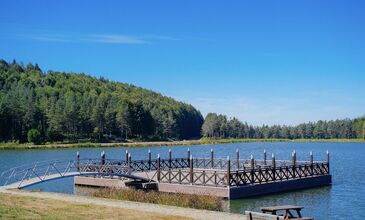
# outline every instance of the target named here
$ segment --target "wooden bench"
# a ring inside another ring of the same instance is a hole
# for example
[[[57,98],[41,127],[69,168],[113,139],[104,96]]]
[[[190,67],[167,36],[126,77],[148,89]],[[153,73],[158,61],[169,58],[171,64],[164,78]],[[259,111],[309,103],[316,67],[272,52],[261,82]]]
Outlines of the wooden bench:
[[[282,206],[278,206],[262,207],[261,210],[264,213],[269,213],[273,215],[283,216],[285,220],[286,219],[307,220],[313,220],[313,218],[307,217],[302,217],[301,212],[301,210],[304,208],[301,206],[288,205],[284,205]],[[294,211],[296,212],[297,216],[296,216],[291,212]],[[283,212],[283,214],[278,214],[278,212]]]

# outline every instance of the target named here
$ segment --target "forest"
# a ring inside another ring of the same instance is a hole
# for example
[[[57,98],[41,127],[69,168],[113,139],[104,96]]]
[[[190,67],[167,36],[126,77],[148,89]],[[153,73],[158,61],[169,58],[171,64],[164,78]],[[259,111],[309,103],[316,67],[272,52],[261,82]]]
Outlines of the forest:
[[[338,139],[365,138],[365,117],[328,121],[322,121],[303,123],[295,126],[277,125],[270,126],[266,125],[254,126],[236,119],[210,112],[204,119],[200,112],[191,105],[175,100],[152,91],[128,84],[110,81],[102,77],[98,78],[84,74],[68,73],[51,71],[43,72],[37,64],[24,64],[13,61],[8,63],[4,60],[0,60],[0,142],[31,142],[38,144],[49,142],[62,142],[66,143],[83,142],[122,142],[130,139],[137,140],[174,140],[197,139],[201,137],[214,138],[236,138],[259,139],[281,138],[286,139]]]
[[[4,60],[0,60],[0,142],[16,141],[22,143],[30,141],[38,144],[46,142],[107,141],[123,141],[131,138],[141,140],[177,140],[199,138],[203,122],[203,118],[200,112],[190,105],[148,90],[128,84],[110,81],[106,79],[93,77],[83,74],[68,73],[49,71],[45,74],[37,64],[24,64],[14,61],[9,63]]]
[[[227,119],[227,116],[223,115],[218,115],[215,113],[208,113],[202,127],[202,136],[210,138],[241,138],[268,139],[272,138],[283,139],[347,139],[358,138],[365,139],[365,117],[361,117],[354,119],[333,120],[327,121],[322,121],[303,123],[295,126],[277,125],[270,126],[266,125],[258,126],[253,126],[242,122],[235,118]]]

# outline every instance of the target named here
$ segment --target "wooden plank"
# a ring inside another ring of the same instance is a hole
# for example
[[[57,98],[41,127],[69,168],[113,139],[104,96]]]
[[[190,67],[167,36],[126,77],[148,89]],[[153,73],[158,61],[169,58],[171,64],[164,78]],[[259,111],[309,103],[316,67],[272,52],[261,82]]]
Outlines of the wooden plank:
[[[282,210],[300,210],[304,208],[303,206],[286,205],[281,205],[283,206],[277,206],[263,207],[259,208],[262,210],[260,211],[270,212]]]

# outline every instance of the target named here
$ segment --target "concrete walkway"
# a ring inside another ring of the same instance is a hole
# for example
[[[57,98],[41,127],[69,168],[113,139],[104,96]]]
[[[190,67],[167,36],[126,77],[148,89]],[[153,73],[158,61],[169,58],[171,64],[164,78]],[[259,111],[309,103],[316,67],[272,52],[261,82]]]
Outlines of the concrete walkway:
[[[9,190],[3,187],[0,187],[0,192],[15,195],[57,200],[78,203],[83,204],[87,204],[98,205],[117,208],[122,208],[140,211],[152,212],[167,215],[172,215],[192,218],[195,219],[216,220],[217,219],[221,220],[225,219],[236,220],[245,220],[246,218],[244,215],[221,212],[202,210],[187,208],[154,204],[134,202],[129,201],[115,200],[83,196],[56,193],[40,192],[17,190]]]

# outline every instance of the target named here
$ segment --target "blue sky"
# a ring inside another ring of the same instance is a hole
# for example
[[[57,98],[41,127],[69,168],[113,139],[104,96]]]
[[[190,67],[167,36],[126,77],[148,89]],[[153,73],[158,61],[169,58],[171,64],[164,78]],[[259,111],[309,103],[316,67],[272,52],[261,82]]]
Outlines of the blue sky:
[[[39,63],[43,70],[82,72],[144,87],[192,104],[204,114],[211,112],[221,113],[257,125],[264,124],[294,124],[322,119],[351,118],[365,114],[364,90],[365,80],[365,2],[348,0],[262,1],[138,1],[77,1],[14,0],[1,2],[0,25],[0,58],[10,61],[14,59],[26,63],[30,62]]]

